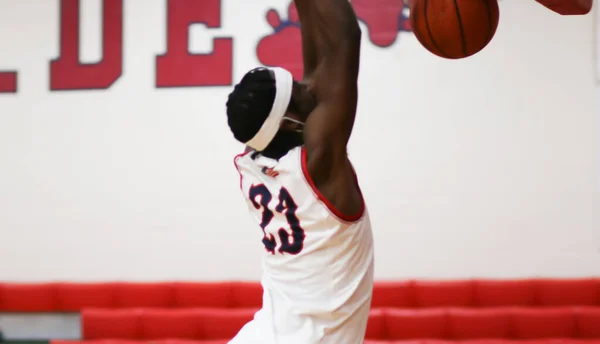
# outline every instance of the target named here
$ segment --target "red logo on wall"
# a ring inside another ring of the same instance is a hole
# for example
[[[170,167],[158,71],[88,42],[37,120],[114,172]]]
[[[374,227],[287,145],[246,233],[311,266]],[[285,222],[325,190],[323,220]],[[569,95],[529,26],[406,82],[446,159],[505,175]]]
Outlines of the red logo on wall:
[[[295,79],[302,79],[303,69],[300,24],[297,11],[292,1],[289,6],[286,18],[282,19],[279,13],[273,9],[267,10],[266,19],[274,32],[260,40],[257,49],[257,55],[260,62],[267,66],[279,66],[287,69],[293,74]],[[375,45],[383,48],[391,46],[396,40],[399,32],[406,31],[411,31],[410,22],[408,16],[408,6],[404,4],[402,0],[353,0],[352,4],[358,19],[366,25],[370,41]]]

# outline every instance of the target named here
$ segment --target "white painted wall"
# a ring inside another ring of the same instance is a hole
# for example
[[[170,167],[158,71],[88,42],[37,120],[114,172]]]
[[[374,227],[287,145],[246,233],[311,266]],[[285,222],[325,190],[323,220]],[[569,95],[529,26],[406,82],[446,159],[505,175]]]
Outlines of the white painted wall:
[[[501,4],[501,22],[493,42],[484,52],[463,61],[446,61],[427,53],[411,34],[401,34],[394,46],[382,50],[363,40],[359,114],[350,149],[372,215],[376,242],[376,277],[381,278],[429,277],[436,278],[600,275],[600,232],[598,198],[598,171],[593,174],[600,127],[594,114],[599,91],[595,91],[593,17],[559,17],[530,0],[504,0]],[[230,88],[190,88],[159,90],[154,89],[154,58],[165,51],[165,2],[157,0],[125,0],[125,75],[109,91],[48,92],[49,61],[58,56],[58,0],[0,0],[0,69],[20,69],[18,95],[0,95],[0,280],[23,281],[56,280],[157,280],[258,279],[260,272],[261,232],[247,215],[231,158],[243,147],[232,139],[226,123],[223,105]],[[234,75],[236,80],[257,63],[254,44],[270,31],[263,14],[272,5],[285,12],[287,0],[224,1],[223,29],[199,32],[193,45],[210,50],[210,36],[234,35]],[[83,58],[93,62],[99,55],[99,0],[83,2]]]

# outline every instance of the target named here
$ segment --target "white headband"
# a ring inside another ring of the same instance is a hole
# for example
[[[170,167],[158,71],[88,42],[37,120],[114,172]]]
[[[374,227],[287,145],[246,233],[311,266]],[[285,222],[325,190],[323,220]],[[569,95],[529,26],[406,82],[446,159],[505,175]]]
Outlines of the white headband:
[[[246,143],[246,145],[258,151],[264,150],[269,144],[279,130],[281,121],[287,110],[291,98],[293,83],[293,77],[291,73],[283,68],[276,67],[269,69],[274,72],[275,78],[276,93],[274,102],[270,113],[261,127],[254,137]]]

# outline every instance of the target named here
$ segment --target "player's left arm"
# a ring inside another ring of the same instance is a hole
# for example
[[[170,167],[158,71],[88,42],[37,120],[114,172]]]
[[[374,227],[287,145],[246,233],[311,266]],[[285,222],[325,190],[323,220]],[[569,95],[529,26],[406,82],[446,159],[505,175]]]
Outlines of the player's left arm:
[[[302,26],[309,25],[321,60],[311,82],[318,104],[305,122],[304,137],[307,171],[318,190],[335,208],[345,214],[356,214],[362,204],[362,199],[357,185],[352,166],[347,155],[347,146],[354,124],[356,114],[358,95],[358,87],[357,83],[360,60],[361,32],[355,12],[348,0],[304,0],[311,3],[311,14],[308,23],[302,22]]]
[[[305,79],[310,77],[314,72],[320,61],[319,56],[319,52],[314,37],[313,27],[309,24],[311,15],[311,1],[303,0],[293,0],[296,7],[300,21],[303,24],[301,28],[302,50],[303,57],[304,77]]]
[[[357,82],[360,62],[361,30],[355,13],[350,3],[346,0],[302,0],[311,4],[310,9],[311,15],[307,22],[301,22],[303,28],[308,26],[317,50],[321,55],[314,82],[318,105],[307,119],[304,134],[307,151],[321,151],[325,147],[338,158],[344,159],[346,155],[346,146],[352,131],[355,119],[358,94]]]

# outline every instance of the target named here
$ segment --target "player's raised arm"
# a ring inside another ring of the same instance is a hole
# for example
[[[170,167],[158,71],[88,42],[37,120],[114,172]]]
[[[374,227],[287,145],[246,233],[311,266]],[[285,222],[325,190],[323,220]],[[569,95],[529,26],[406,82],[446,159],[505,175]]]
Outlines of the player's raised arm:
[[[347,0],[294,0],[302,27],[302,44],[305,76],[310,77],[317,67],[323,60],[328,51],[333,49],[345,43],[344,40],[348,39],[360,45],[360,29],[352,7]]]
[[[302,26],[302,47],[304,70],[304,74],[305,78],[310,78],[319,62],[318,56],[319,55],[315,41],[313,39],[314,34],[311,26],[307,24]],[[301,23],[309,23],[310,11],[311,2],[304,0],[294,0],[294,1]]]
[[[353,127],[357,103],[357,82],[359,67],[361,32],[354,10],[348,0],[295,0],[302,26],[303,46],[309,61],[316,61],[318,64],[313,75],[307,81],[318,102],[317,106],[307,119],[304,134],[305,144],[309,160],[319,160],[317,170],[325,169],[336,173],[347,164],[346,147]]]

